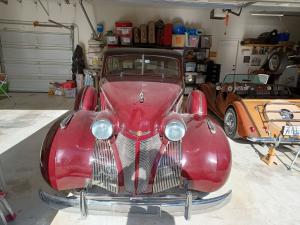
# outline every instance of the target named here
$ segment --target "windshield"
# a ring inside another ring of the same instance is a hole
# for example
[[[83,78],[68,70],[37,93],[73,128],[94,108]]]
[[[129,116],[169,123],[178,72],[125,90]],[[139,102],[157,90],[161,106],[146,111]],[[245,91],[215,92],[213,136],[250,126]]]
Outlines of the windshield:
[[[270,75],[264,74],[253,75],[245,74],[227,74],[224,79],[223,83],[234,83],[232,82],[245,83],[262,84],[267,84],[269,76]]]
[[[175,58],[167,57],[163,56],[143,55],[119,55],[117,56],[109,56],[107,59],[105,69],[105,75],[109,76],[111,75],[115,76],[134,75],[147,75],[165,77],[179,77],[179,61]]]

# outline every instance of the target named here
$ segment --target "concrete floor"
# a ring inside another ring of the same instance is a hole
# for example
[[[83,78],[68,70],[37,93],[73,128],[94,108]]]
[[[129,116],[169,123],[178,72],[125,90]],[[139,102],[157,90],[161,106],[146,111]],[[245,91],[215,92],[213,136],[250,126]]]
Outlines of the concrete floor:
[[[17,214],[17,219],[9,224],[35,225],[45,225],[49,224],[62,225],[86,224],[90,225],[99,224],[125,224],[129,225],[142,224],[226,224],[230,225],[235,224],[247,225],[257,224],[272,225],[277,224],[296,225],[300,224],[300,216],[299,212],[300,206],[300,178],[300,169],[289,171],[287,168],[294,156],[296,148],[280,147],[277,156],[277,165],[269,167],[260,161],[259,156],[267,152],[267,148],[241,141],[241,142],[230,141],[232,152],[233,162],[231,175],[225,186],[214,195],[223,193],[229,189],[233,189],[233,195],[229,204],[218,210],[203,214],[193,215],[191,220],[187,222],[183,217],[160,216],[131,215],[120,217],[97,215],[81,219],[80,215],[50,209],[38,199],[38,189],[49,189],[40,174],[39,165],[39,153],[41,144],[46,133],[49,128],[49,123],[67,110],[72,108],[73,99],[65,99],[61,97],[50,97],[45,94],[13,94],[17,105],[12,107],[8,100],[0,100],[0,108],[5,109],[0,111],[0,148],[2,152],[0,159],[8,193],[8,200]],[[27,134],[20,138],[16,138],[16,132]],[[300,158],[295,166],[300,167]],[[11,128],[11,124],[16,124]]]

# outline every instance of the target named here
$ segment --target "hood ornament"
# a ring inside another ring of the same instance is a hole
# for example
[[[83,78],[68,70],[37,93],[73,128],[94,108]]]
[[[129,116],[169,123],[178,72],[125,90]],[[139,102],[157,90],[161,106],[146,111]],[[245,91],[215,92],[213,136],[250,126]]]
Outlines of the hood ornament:
[[[141,93],[139,95],[139,102],[142,103],[144,102],[144,94],[141,90]]]

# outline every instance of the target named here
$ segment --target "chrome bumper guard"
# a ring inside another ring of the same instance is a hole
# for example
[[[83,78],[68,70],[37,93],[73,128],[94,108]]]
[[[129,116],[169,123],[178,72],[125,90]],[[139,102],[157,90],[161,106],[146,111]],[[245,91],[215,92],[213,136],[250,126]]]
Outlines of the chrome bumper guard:
[[[198,199],[192,196],[192,194],[189,190],[185,195],[175,196],[147,196],[125,197],[117,197],[105,196],[89,194],[83,191],[78,195],[73,195],[69,197],[64,197],[40,191],[39,194],[41,199],[51,207],[57,209],[63,209],[69,211],[79,211],[83,216],[87,216],[89,214],[106,214],[110,215],[127,214],[149,214],[160,215],[166,213],[174,215],[184,215],[187,220],[190,219],[192,213],[199,213],[214,209],[220,208],[230,201],[232,193],[231,190],[220,196],[207,199]]]
[[[294,138],[281,138],[263,137],[247,137],[247,141],[248,140],[255,143],[272,144],[278,145],[281,144],[300,144],[300,139]]]

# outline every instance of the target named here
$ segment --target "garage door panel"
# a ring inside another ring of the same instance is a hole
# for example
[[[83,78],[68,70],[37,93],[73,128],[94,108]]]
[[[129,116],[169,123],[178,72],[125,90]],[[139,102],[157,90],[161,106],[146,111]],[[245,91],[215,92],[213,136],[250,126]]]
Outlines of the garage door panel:
[[[10,74],[10,76],[20,74],[28,75],[29,74],[59,74],[70,75],[71,73],[69,64],[63,65],[58,64],[56,65],[41,65],[35,64],[37,65],[30,64],[20,63],[18,64],[6,64],[6,73]]]
[[[7,31],[1,31],[1,41],[3,45],[12,44],[25,44],[29,45],[50,46],[57,46],[72,47],[72,40],[70,34],[60,33],[54,34],[50,33],[46,33],[36,32],[37,33],[29,32]]]
[[[72,58],[71,59],[70,51],[62,50],[51,50],[31,49],[23,49],[7,48],[3,47],[2,50],[3,58],[7,60],[23,60],[21,59],[40,61],[61,61],[59,60],[67,61],[67,60],[71,62]]]
[[[14,91],[39,91],[47,92],[49,87],[49,83],[54,81],[61,82],[71,78],[72,52],[72,38],[71,33],[56,33],[46,32],[24,31],[0,31],[1,51],[1,65],[3,65],[8,78],[10,89]]]
[[[49,89],[49,83],[54,81],[52,80],[33,80],[23,79],[25,80],[19,79],[15,79],[17,80],[12,80],[9,87],[11,91],[25,91],[40,92],[44,92]],[[58,82],[63,82],[67,79],[62,79],[60,80],[55,80]]]

